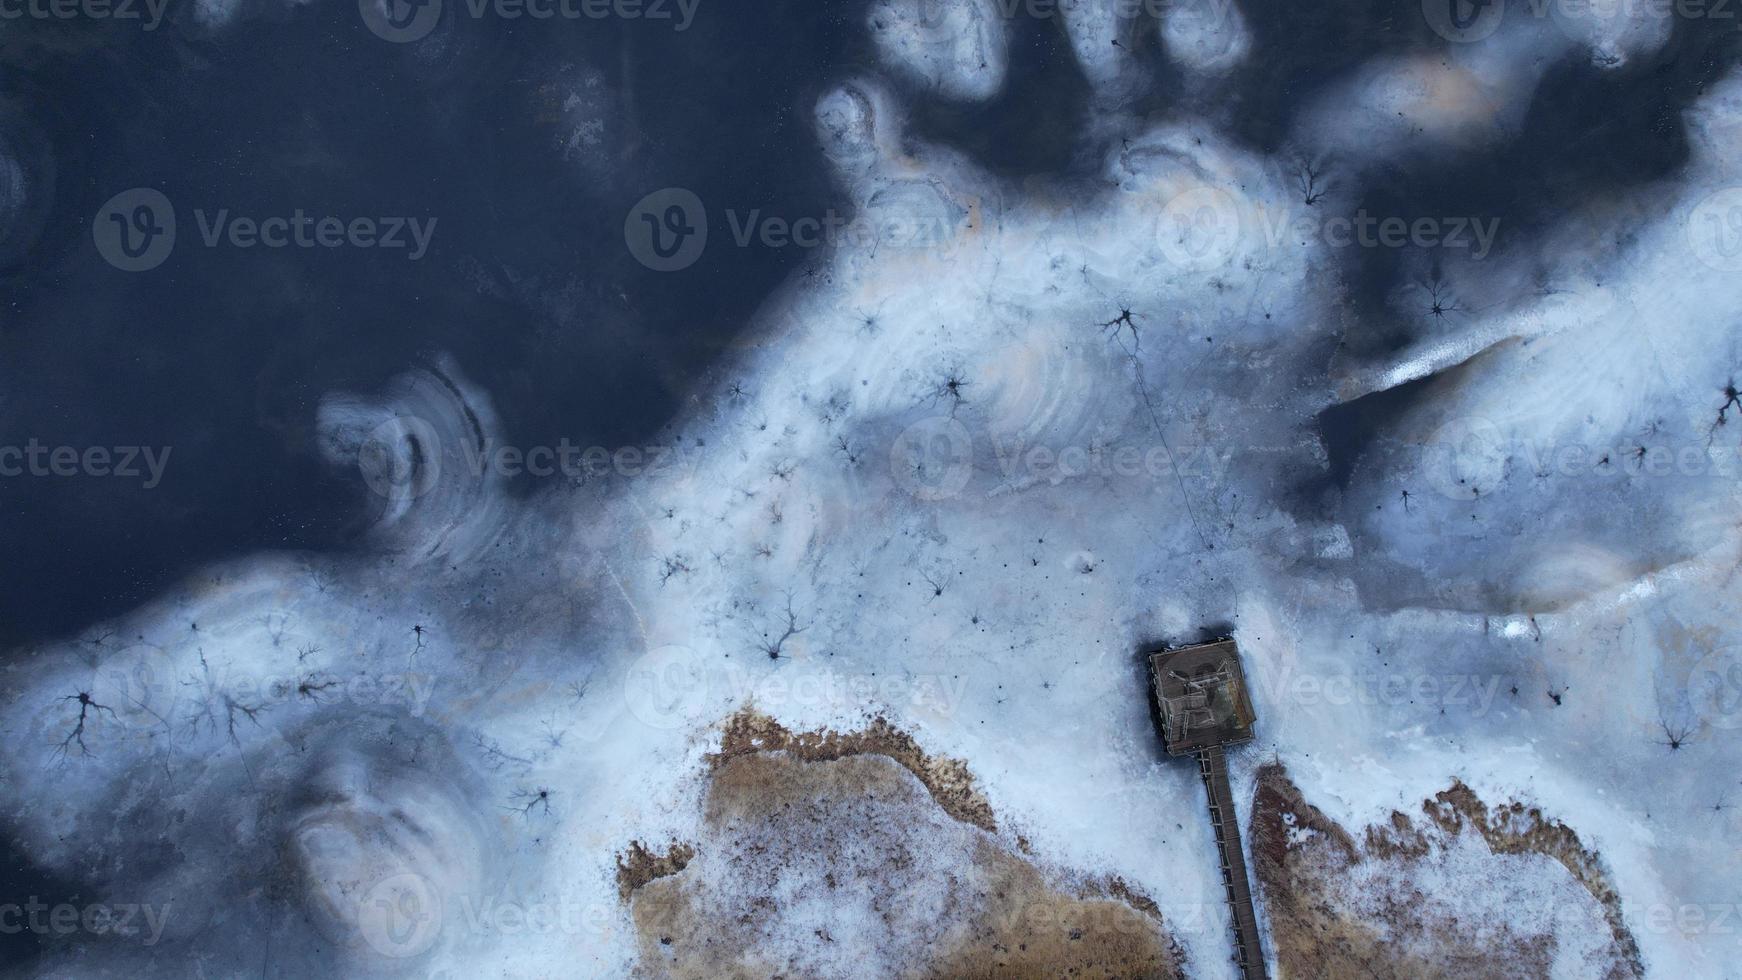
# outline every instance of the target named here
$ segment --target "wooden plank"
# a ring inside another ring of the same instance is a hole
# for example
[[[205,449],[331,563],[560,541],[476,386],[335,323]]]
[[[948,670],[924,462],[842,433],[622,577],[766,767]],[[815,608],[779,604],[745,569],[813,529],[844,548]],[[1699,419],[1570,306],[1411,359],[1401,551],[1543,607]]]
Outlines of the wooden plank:
[[[1259,938],[1259,929],[1244,857],[1237,814],[1223,750],[1220,746],[1211,746],[1198,751],[1200,771],[1205,784],[1226,893],[1234,926],[1236,961],[1245,980],[1266,980],[1266,970]]]

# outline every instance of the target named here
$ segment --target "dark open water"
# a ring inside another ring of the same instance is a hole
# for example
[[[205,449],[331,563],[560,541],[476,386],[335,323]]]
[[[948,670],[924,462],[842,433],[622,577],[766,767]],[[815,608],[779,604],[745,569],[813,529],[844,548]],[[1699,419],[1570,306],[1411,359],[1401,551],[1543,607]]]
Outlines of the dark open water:
[[[445,23],[445,53],[431,60],[373,37],[345,0],[281,9],[245,4],[242,23],[208,35],[171,2],[171,21],[150,35],[120,24],[0,24],[0,134],[34,186],[0,237],[0,445],[173,446],[161,486],[120,479],[0,479],[0,650],[55,637],[124,611],[206,562],[267,548],[342,549],[353,543],[361,496],[354,476],[329,471],[314,456],[311,423],[318,396],[336,388],[372,389],[428,353],[447,350],[496,400],[510,443],[629,445],[655,433],[769,290],[807,260],[802,250],[715,248],[681,275],[655,275],[632,262],[621,243],[623,214],[646,192],[669,185],[692,188],[711,206],[802,217],[840,208],[813,141],[809,107],[826,84],[867,66],[862,0],[708,0],[689,32],[650,23]],[[1518,139],[1475,158],[1417,161],[1362,188],[1382,214],[1496,214],[1526,232],[1563,208],[1673,172],[1686,156],[1679,112],[1732,56],[1736,22],[1683,23],[1662,56],[1605,74],[1572,59],[1551,69]],[[1252,72],[1223,109],[1246,141],[1272,149],[1311,95],[1378,51],[1424,43],[1415,3],[1266,1],[1244,5],[1257,40]],[[986,108],[921,107],[913,120],[924,137],[953,143],[1004,176],[1083,179],[1086,155],[1070,152],[1087,93],[1054,26],[1043,22],[1017,31],[1010,91]],[[420,215],[439,219],[428,257],[348,251],[198,248],[193,208],[248,214]],[[175,254],[152,274],[126,275],[104,265],[91,245],[90,220],[111,193],[148,184],[175,200],[183,227]],[[549,78],[579,78],[565,65],[596,66],[607,93],[602,157],[563,159],[562,87],[540,89]],[[1392,413],[1408,389],[1325,415],[1335,474],[1347,473],[1373,428],[1366,412]],[[1395,276],[1391,250],[1350,250],[1353,303],[1376,306]],[[0,854],[8,894],[68,897],[9,851]],[[1159,117],[1173,112],[1166,65],[1147,50],[1163,85],[1148,106]],[[1379,351],[1408,339],[1380,329],[1349,341]],[[0,936],[0,958],[30,952],[31,936]]]
[[[438,30],[441,55],[376,39],[343,0],[286,9],[246,4],[241,22],[212,34],[171,2],[169,21],[152,34],[115,23],[8,23],[0,81],[10,142],[45,146],[53,175],[30,200],[47,216],[8,228],[0,293],[0,444],[173,446],[161,486],[121,479],[0,479],[0,647],[57,636],[133,606],[204,562],[265,548],[340,549],[353,539],[360,497],[353,477],[326,469],[313,454],[310,424],[319,394],[340,387],[371,389],[429,352],[448,351],[496,399],[510,442],[626,445],[649,438],[768,291],[808,259],[801,249],[715,248],[681,275],[652,274],[630,260],[621,242],[622,214],[646,192],[671,184],[694,189],[710,206],[797,216],[841,209],[812,141],[809,106],[827,84],[868,65],[861,0],[706,0],[688,32],[651,22],[477,22],[451,17]],[[1672,172],[1686,156],[1678,113],[1729,58],[1737,24],[1686,22],[1661,57],[1603,73],[1574,58],[1551,69],[1519,139],[1477,158],[1418,161],[1363,188],[1377,212],[1496,215],[1523,233],[1578,201]],[[1424,43],[1413,3],[1263,3],[1244,5],[1257,41],[1252,70],[1223,110],[1252,145],[1274,148],[1302,103],[1373,53]],[[913,121],[924,137],[953,143],[1003,175],[1073,177],[1094,154],[1070,153],[1087,92],[1053,23],[1044,20],[1016,31],[1010,91],[987,107],[922,106]],[[242,214],[423,215],[439,220],[429,254],[196,247],[193,208]],[[88,222],[111,193],[153,185],[175,200],[183,226],[175,255],[151,274],[124,275],[102,263],[91,244]],[[564,160],[560,103],[579,66],[595,66],[605,87],[601,157]],[[1377,304],[1396,276],[1394,250],[1352,249],[1349,276],[1357,311]],[[1365,429],[1359,405],[1325,418],[1340,472],[1360,453]],[[1147,106],[1158,117],[1174,112],[1167,65],[1145,49],[1162,84]],[[1391,327],[1348,342],[1381,350],[1407,341]]]

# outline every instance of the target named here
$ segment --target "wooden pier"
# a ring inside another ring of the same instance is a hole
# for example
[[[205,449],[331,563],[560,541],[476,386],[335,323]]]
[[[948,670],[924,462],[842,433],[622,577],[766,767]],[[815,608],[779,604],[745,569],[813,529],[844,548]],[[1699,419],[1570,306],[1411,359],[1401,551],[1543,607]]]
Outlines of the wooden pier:
[[[1149,657],[1164,745],[1171,756],[1195,755],[1206,792],[1223,881],[1234,930],[1234,958],[1245,980],[1267,980],[1254,899],[1246,868],[1239,823],[1226,762],[1225,747],[1251,740],[1255,718],[1234,641],[1227,640],[1159,652]]]
[[[1200,771],[1207,792],[1209,809],[1220,861],[1221,871],[1234,928],[1236,961],[1245,980],[1266,980],[1266,971],[1260,943],[1258,922],[1244,858],[1239,826],[1223,748],[1218,745],[1200,749],[1197,754]]]

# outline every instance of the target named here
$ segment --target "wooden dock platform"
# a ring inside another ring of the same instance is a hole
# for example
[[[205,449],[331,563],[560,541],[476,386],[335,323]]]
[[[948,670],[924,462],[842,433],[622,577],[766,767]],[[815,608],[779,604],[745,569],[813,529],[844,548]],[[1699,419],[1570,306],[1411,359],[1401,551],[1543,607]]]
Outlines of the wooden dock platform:
[[[1156,652],[1148,656],[1161,735],[1170,756],[1195,755],[1203,781],[1235,938],[1234,959],[1245,980],[1267,980],[1253,893],[1246,868],[1238,818],[1227,769],[1225,748],[1252,740],[1256,717],[1241,668],[1237,646],[1231,638]]]
[[[1266,970],[1259,937],[1259,927],[1243,853],[1239,824],[1223,749],[1219,744],[1198,750],[1199,769],[1207,792],[1209,809],[1220,861],[1221,871],[1234,928],[1236,961],[1245,980],[1266,980]]]

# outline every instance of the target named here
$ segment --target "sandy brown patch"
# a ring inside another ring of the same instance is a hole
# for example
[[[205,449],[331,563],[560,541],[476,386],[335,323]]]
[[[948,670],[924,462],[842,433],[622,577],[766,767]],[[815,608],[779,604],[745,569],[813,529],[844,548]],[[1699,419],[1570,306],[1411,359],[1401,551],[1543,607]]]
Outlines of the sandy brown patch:
[[[1358,976],[1384,978],[1445,977],[1455,978],[1544,977],[1571,964],[1579,974],[1617,980],[1643,975],[1636,943],[1621,921],[1619,902],[1595,854],[1583,848],[1572,830],[1516,803],[1491,810],[1461,782],[1423,803],[1421,818],[1394,812],[1386,823],[1364,829],[1360,841],[1305,800],[1280,764],[1261,767],[1254,796],[1252,826],[1254,863],[1282,977]]]
[[[908,733],[895,728],[879,715],[863,731],[843,733],[831,730],[794,733],[766,715],[748,709],[733,716],[727,723],[719,751],[707,757],[714,769],[735,758],[757,752],[784,751],[803,761],[824,761],[862,755],[879,755],[889,758],[916,776],[936,801],[951,817],[996,833],[996,821],[990,805],[975,786],[972,774],[961,760],[929,756]]]
[[[1109,894],[1159,922],[1162,918],[1162,914],[1159,906],[1153,899],[1132,887],[1122,878],[1115,877],[1106,885]]]
[[[988,847],[976,855],[989,882],[972,897],[981,904],[953,952],[940,957],[918,976],[972,980],[1000,978],[1183,978],[1181,949],[1161,935],[1159,908],[1145,897],[1148,910],[1136,908],[1121,898],[1074,897],[1051,888],[1035,868],[1016,856]]]
[[[620,898],[626,901],[635,890],[654,880],[672,875],[683,870],[694,856],[694,848],[683,844],[674,844],[663,854],[651,851],[640,841],[632,841],[628,850],[617,857],[617,876]]]
[[[680,978],[856,977],[947,978],[1175,978],[1183,976],[1180,951],[1167,933],[1156,902],[1117,879],[1102,885],[1042,870],[986,830],[992,818],[964,765],[928,757],[904,734],[879,721],[864,733],[795,735],[757,716],[739,716],[711,764],[703,814],[706,833],[680,870],[641,878],[628,890],[640,948],[639,975]],[[619,866],[646,867],[633,848]],[[919,775],[950,772],[950,781],[939,785]]]
[[[1560,822],[1546,818],[1539,808],[1511,802],[1490,810],[1472,789],[1457,781],[1423,807],[1428,818],[1447,833],[1459,833],[1467,825],[1477,830],[1494,853],[1539,853],[1557,860],[1601,904],[1606,924],[1620,952],[1633,967],[1632,976],[1643,973],[1638,946],[1624,922],[1621,899],[1610,882],[1597,854],[1583,847],[1576,833]]]

